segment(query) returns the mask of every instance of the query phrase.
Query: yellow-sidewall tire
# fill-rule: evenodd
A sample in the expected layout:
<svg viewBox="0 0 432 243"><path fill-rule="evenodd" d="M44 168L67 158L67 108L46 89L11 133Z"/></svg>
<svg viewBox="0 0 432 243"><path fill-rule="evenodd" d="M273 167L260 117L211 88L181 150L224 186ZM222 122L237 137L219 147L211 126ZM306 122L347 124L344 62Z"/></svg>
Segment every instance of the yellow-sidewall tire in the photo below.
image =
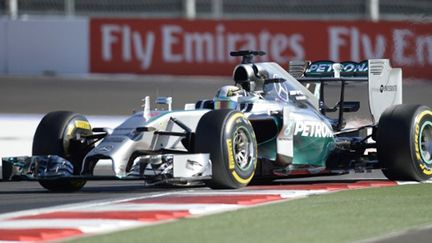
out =
<svg viewBox="0 0 432 243"><path fill-rule="evenodd" d="M241 112L233 110L215 110L207 113L201 118L197 127L195 135L195 152L202 153L209 153L212 164L212 180L207 183L211 188L220 189L234 189L243 187L249 184L254 175L257 163L257 145L254 131L248 119Z"/></svg>
<svg viewBox="0 0 432 243"><path fill-rule="evenodd" d="M57 155L71 162L74 167L74 175L79 175L83 158L92 147L93 146L73 146L71 141L77 134L84 135L92 134L90 125L87 119L82 115L67 111L57 111L49 113L43 117L36 130L33 140L33 144L32 151L33 155ZM58 192L70 192L79 190L86 184L86 180L73 180L65 178L66 179L48 180L40 180L39 183L45 188L51 191Z"/></svg>
<svg viewBox="0 0 432 243"><path fill-rule="evenodd" d="M378 124L377 135L377 146L378 160L383 168L383 172L386 177L392 180L424 181L432 178L432 166L431 161L426 161L421 155L421 151L420 130L426 124L432 124L432 112L430 108L422 105L397 105L389 108L382 114Z"/></svg>

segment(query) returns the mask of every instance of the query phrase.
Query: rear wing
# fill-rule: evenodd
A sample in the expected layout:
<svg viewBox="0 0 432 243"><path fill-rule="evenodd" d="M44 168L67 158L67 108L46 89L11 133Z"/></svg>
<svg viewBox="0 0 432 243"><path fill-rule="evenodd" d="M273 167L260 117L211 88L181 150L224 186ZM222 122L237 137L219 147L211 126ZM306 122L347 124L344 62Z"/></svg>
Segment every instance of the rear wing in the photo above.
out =
<svg viewBox="0 0 432 243"><path fill-rule="evenodd" d="M352 62L345 62L337 63L330 61L319 61L315 62L303 61L290 61L288 71L295 78L302 83L319 99L321 111L324 115L326 111L324 96L324 83L335 82L340 82L341 86L340 101L337 105L339 112L339 117L340 125L342 124L342 120L344 108L344 90L346 83L353 82L364 82L368 84L368 92L369 108L372 118L374 124L378 123L380 117L384 110L390 106L402 103L402 70L399 68L392 68L388 59L371 59L360 63Z"/></svg>

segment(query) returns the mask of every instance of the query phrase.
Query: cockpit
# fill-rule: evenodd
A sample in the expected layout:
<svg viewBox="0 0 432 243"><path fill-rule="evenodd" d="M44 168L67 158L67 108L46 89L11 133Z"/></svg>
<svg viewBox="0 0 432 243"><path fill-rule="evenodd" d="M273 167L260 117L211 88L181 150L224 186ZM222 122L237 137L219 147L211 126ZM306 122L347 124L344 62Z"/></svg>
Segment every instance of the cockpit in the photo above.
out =
<svg viewBox="0 0 432 243"><path fill-rule="evenodd" d="M280 66L276 63L272 62L264 62L260 63L240 64L235 68L233 76L236 86L242 87L249 94L262 96L263 99L268 100L282 102L289 102L294 97L303 96L311 104L318 109L318 99L305 87Z"/></svg>
<svg viewBox="0 0 432 243"><path fill-rule="evenodd" d="M235 67L233 74L234 85L228 85L220 88L215 96L212 100L206 100L198 102L195 108L224 109L234 109L239 108L240 103L246 100L251 101L251 99L273 101L287 103L300 99L304 100L318 110L318 98L299 82L277 63L271 62L265 62L253 63L253 56L266 54L262 52L248 51L231 52L231 56L243 56L242 62Z"/></svg>

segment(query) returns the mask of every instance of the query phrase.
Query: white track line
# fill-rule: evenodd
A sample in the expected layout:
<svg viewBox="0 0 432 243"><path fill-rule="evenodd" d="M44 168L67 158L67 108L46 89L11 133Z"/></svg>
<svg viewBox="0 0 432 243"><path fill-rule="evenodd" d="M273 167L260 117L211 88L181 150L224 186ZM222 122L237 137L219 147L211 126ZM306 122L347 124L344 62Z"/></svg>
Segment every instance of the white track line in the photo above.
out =
<svg viewBox="0 0 432 243"><path fill-rule="evenodd" d="M155 198L167 196L182 193L182 191L177 192L171 192L159 193L155 194L129 198L125 199L120 199L106 200L78 203L62 205L37 209L26 210L4 214L0 214L0 220L7 220L7 219L39 214L55 212L62 211L79 211L79 210L91 207L95 208L113 204L125 202L133 200L137 200Z"/></svg>

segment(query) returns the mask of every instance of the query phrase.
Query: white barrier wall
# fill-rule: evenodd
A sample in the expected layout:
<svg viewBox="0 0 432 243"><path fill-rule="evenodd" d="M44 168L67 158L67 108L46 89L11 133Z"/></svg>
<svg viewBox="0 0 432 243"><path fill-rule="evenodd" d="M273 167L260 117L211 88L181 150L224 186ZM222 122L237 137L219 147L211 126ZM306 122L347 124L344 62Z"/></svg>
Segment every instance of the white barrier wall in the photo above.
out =
<svg viewBox="0 0 432 243"><path fill-rule="evenodd" d="M45 72L52 72L64 74L73 73L84 74L89 72L89 61L88 20L85 18L79 18L67 19L63 18L55 19L51 18L49 19L39 19L1 20L1 25L7 30L0 31L1 37L6 36L7 40L1 43L3 47L0 47L0 53L6 60L0 60L5 67L1 69L2 73L15 74L39 74ZM5 56L1 53L6 51Z"/></svg>
<svg viewBox="0 0 432 243"><path fill-rule="evenodd" d="M44 115L30 114L0 114L0 127L6 127L9 129L3 129L0 135L0 157L17 156L22 156L31 155L33 136L39 123ZM93 127L105 127L114 128L121 124L127 117L122 116L89 116L88 119L92 126ZM0 167L1 165L1 158L0 160Z"/></svg>

